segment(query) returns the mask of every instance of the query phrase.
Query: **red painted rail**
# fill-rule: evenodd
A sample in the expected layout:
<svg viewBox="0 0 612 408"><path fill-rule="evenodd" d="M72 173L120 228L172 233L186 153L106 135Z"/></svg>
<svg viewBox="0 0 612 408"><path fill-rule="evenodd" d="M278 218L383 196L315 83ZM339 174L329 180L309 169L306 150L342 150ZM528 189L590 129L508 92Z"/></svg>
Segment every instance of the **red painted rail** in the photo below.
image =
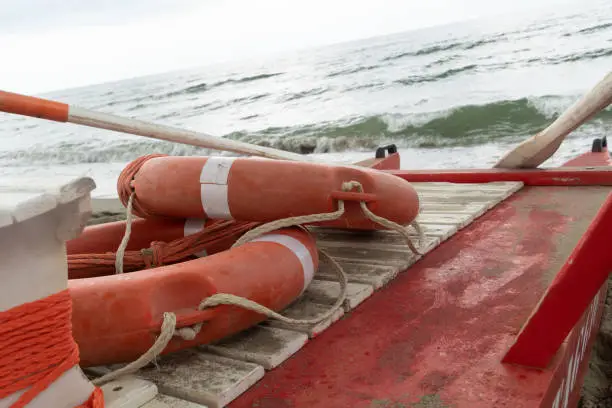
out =
<svg viewBox="0 0 612 408"><path fill-rule="evenodd" d="M598 185L612 186L612 167L606 166L595 166L591 167L562 167L546 169L522 170L490 169L463 169L441 170L384 170L411 182L441 182L464 183L481 183L507 181L519 181L532 186L575 186Z"/></svg>
<svg viewBox="0 0 612 408"><path fill-rule="evenodd" d="M600 210L547 290L537 308L528 320L502 361L506 363L511 363L540 368L547 367L563 342L607 279L612 267L612 253L609 238L612 234L612 195L609 195Z"/></svg>

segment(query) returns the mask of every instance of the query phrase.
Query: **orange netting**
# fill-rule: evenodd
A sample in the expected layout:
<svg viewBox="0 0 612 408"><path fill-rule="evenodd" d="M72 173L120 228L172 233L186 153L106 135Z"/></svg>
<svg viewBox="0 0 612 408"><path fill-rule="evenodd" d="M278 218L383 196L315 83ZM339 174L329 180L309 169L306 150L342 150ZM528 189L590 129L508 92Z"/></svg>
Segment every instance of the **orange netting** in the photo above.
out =
<svg viewBox="0 0 612 408"><path fill-rule="evenodd" d="M65 372L79 363L79 354L78 347L72 336L72 302L68 289L36 301L22 304L6 311L0 312L0 379L0 400L22 390L27 389L10 408L23 408ZM78 408L104 408L103 393L97 388L89 399Z"/></svg>
<svg viewBox="0 0 612 408"><path fill-rule="evenodd" d="M149 248L136 251L125 251L123 263L125 272L134 271L174 263L185 260L191 256L209 248L216 244L220 244L226 241L226 249L242 235L260 224L255 222L249 222L217 220L208 225L205 230L168 242L155 241L151 243ZM74 254L68 255L68 270L71 278L77 278L107 275L115 272L116 253L110 252L95 254Z"/></svg>

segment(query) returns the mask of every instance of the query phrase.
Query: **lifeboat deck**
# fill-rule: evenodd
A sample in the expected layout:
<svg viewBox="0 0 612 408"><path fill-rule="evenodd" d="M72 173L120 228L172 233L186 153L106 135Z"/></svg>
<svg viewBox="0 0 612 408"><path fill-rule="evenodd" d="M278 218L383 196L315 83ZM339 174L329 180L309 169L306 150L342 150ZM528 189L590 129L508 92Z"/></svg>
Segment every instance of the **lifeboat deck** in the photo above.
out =
<svg viewBox="0 0 612 408"><path fill-rule="evenodd" d="M347 296L343 307L331 319L310 327L298 329L277 321L270 320L219 344L184 351L160 358L155 366L141 370L134 376L111 382L103 386L109 407L178 408L194 408L198 407L219 408L227 406L261 380L308 344L320 341L316 337L342 319L349 318L354 308L368 308L367 299L399 276L410 273L410 267L421 258L412 254L399 234L390 231L360 232L319 228L311 228L317 239L319 246L342 265L349 281ZM424 231L426 238L421 251L427 253L522 188L521 182L501 182L477 184L436 183L414 183L421 201L421 213L417 219ZM294 318L311 318L328 309L339 295L340 286L334 275L323 262L312 283L301 298L282 313ZM93 378L117 367L97 367L87 371ZM269 404L247 405L262 407L281 407L271 400ZM360 333L346 333L358 337Z"/></svg>

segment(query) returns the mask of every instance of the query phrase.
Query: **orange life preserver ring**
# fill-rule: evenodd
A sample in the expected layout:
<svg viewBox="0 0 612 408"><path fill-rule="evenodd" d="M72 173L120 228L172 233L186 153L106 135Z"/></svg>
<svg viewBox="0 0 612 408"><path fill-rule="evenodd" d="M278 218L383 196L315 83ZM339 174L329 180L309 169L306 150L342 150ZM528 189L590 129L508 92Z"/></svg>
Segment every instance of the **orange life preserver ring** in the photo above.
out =
<svg viewBox="0 0 612 408"><path fill-rule="evenodd" d="M276 311L282 310L297 298L311 281L319 262L315 241L307 231L299 228L288 228L264 235L238 247L207 257L187 261L182 263L118 275L69 280L69 288L73 301L72 324L74 337L79 346L82 367L133 361L152 346L160 332L160 326L164 312L174 312L177 317L177 328L189 326L202 321L206 322L193 341L174 337L163 351L166 353L213 342L251 327L264 319L263 315L234 306L219 306L201 311L197 309L203 299L218 293L226 293L244 297Z"/></svg>
<svg viewBox="0 0 612 408"><path fill-rule="evenodd" d="M340 219L315 224L343 228L366 229L376 229L381 227L365 217L359 205L359 201L367 201L368 208L377 215L405 226L415 219L419 210L419 201L417 193L410 183L395 176L367 168L362 168L254 158L216 157L178 157L158 155L140 157L128 165L121 174L118 181L118 190L122 203L126 206L131 193L135 193L133 208L135 214L142 217L161 217L231 219L246 221L267 222L289 217L333 212L338 209L337 200L344 199L346 211ZM358 181L363 187L364 193L342 191L342 184L350 181Z"/></svg>
<svg viewBox="0 0 612 408"><path fill-rule="evenodd" d="M200 231L216 222L212 220L188 219L133 219L130 237L126 250L138 250L149 247L152 241L169 242ZM110 252L116 251L125 233L126 227L126 220L87 226L79 236L66 242L67 255L77 254ZM231 244L220 250L228 249ZM216 253L210 251L206 253Z"/></svg>
<svg viewBox="0 0 612 408"><path fill-rule="evenodd" d="M257 223L219 220L179 219L134 219L131 225L131 233L126 249L124 268L126 272L184 261L188 259L210 255L229 249L244 233L258 225ZM86 227L80 236L67 242L68 266L68 279L79 279L114 274L114 256L122 240L126 230L126 221L117 221ZM199 236L192 241L180 241L195 234ZM197 241L197 250L192 249Z"/></svg>

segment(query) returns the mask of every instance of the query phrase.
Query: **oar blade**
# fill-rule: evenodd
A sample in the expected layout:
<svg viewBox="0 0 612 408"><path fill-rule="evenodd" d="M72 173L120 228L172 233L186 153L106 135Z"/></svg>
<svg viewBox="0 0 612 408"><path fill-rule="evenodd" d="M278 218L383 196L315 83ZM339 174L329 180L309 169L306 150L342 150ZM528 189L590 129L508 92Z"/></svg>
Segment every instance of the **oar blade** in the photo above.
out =
<svg viewBox="0 0 612 408"><path fill-rule="evenodd" d="M493 167L498 168L533 168L537 167L551 157L558 149L567 135L612 103L612 72L610 72L592 89L568 109L544 130L527 140L521 143L502 157Z"/></svg>

